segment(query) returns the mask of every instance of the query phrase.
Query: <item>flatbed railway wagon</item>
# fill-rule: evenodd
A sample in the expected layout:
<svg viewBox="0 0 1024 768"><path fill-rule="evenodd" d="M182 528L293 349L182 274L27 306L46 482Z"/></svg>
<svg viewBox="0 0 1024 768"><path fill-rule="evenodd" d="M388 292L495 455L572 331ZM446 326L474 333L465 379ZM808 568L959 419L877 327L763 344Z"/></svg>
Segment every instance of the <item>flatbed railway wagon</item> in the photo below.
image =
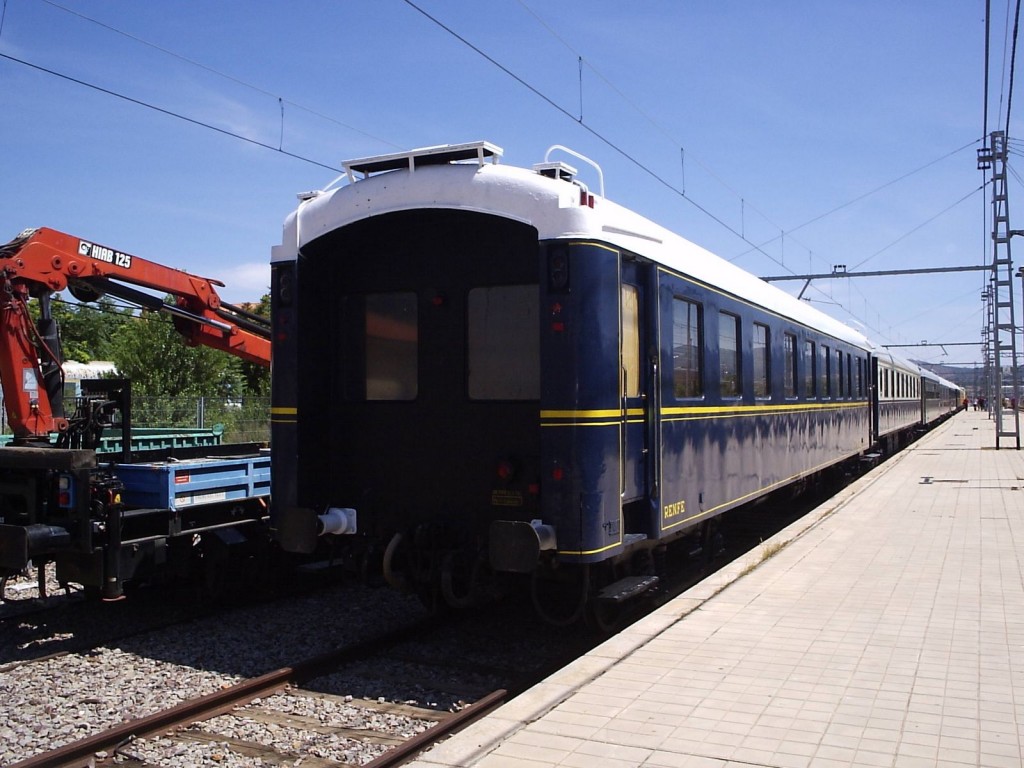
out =
<svg viewBox="0 0 1024 768"><path fill-rule="evenodd" d="M166 441L156 449L155 434L144 437L132 428L130 381L118 379L84 380L74 387L75 399L65 402L65 373L60 330L51 310L52 294L68 289L80 301L93 301L107 293L144 309L171 314L177 331L192 345L206 345L260 365L270 365L269 323L245 309L222 302L215 287L223 284L49 228L32 228L0 247L0 384L12 437L0 449L0 584L34 564L40 575L40 592L45 592L45 565L54 562L58 581L79 583L105 600L121 600L126 582L202 570L204 581L221 577L214 572L235 553L265 546L270 540L267 530L270 457L257 445L181 447L179 436L165 435ZM28 308L33 301L39 307L34 317Z"/></svg>

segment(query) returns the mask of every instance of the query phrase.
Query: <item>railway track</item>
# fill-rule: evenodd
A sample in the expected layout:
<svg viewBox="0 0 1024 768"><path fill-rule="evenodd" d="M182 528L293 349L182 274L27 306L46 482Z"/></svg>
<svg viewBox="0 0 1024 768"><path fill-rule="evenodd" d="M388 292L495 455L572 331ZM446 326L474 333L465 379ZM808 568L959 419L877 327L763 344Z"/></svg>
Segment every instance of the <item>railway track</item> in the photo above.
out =
<svg viewBox="0 0 1024 768"><path fill-rule="evenodd" d="M10 768L50 768L54 766L86 766L100 757L100 764L152 765L145 756L151 750L139 747L139 740L169 732L159 750L166 753L168 739L173 753L175 743L196 742L213 745L213 749L272 760L274 764L289 765L300 759L304 766L319 764L308 759L312 756L323 765L348 765L346 760L333 759L345 755L345 743L355 741L379 745L381 754L369 764L378 767L392 765L486 713L504 701L507 692L500 688L450 713L427 708L333 696L293 689L334 672L339 666L374 657L386 649L436 630L438 619L428 618L387 634L305 660L127 722L13 764ZM303 744L307 737L292 738L291 743L305 748L302 753L293 753L274 745L238 738L232 734L236 720L264 724L263 730L275 738L288 731L324 736L318 745ZM311 698L327 704L342 724L329 724L320 719L297 713L287 702L296 698ZM375 719L366 713L388 716L382 728L365 727ZM316 750L335 756L331 758L318 758ZM399 715L404 727L395 727L394 717Z"/></svg>
<svg viewBox="0 0 1024 768"><path fill-rule="evenodd" d="M332 697L316 694L318 700L333 705L331 722L325 723L322 718L288 712L268 705L275 699L260 701L158 737L147 744L127 743L116 751L116 765L139 768L166 764L166 755L206 748L206 763L224 763L229 752L263 765L299 765L316 768L363 765L386 766L395 765L493 708L492 702L483 701L454 714L409 706ZM301 690L291 690L278 696L285 701L314 696ZM368 763L358 757L348 759L353 750L362 755L375 747L380 754ZM382 719L390 721L392 725L366 724ZM111 760L101 760L97 765L114 764ZM495 705L503 694L495 692Z"/></svg>
<svg viewBox="0 0 1024 768"><path fill-rule="evenodd" d="M583 643L594 640L583 629L552 640L547 629L531 621L527 601L488 607L461 616L429 617L416 600L390 591L347 585L299 600L291 599L191 621L81 652L61 652L0 665L0 765L84 765L96 759L111 765L294 765L360 765L398 748L423 732L420 747L504 698L497 690L520 691L577 655ZM271 666L303 652L333 648L300 663Z"/></svg>

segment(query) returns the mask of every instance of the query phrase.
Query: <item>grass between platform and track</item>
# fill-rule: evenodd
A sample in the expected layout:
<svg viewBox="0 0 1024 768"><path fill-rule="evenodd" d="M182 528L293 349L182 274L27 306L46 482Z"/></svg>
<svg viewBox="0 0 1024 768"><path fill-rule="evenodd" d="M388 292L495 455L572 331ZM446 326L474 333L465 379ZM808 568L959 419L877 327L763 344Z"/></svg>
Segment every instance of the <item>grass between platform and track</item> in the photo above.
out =
<svg viewBox="0 0 1024 768"><path fill-rule="evenodd" d="M760 557L750 563L740 572L740 577L745 576L751 572L762 563L775 555L779 552L786 546L788 542L770 541L762 544Z"/></svg>

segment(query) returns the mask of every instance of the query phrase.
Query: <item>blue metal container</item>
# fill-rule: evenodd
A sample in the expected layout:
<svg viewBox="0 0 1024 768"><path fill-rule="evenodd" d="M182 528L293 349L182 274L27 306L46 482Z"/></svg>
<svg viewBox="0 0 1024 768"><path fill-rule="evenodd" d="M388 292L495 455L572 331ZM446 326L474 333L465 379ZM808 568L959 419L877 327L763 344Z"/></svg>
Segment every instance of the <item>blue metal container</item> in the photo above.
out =
<svg viewBox="0 0 1024 768"><path fill-rule="evenodd" d="M270 455L268 449L258 455L221 458L204 458L132 464L116 464L116 472L126 487L122 498L127 506L133 508L158 508L176 510L202 505L270 496Z"/></svg>

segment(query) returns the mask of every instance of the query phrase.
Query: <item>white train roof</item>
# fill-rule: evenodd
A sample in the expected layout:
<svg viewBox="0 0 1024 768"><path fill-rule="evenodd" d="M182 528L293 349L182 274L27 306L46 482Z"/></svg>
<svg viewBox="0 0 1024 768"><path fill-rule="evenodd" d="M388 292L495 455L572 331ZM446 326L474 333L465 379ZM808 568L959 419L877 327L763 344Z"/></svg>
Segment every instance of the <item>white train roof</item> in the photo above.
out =
<svg viewBox="0 0 1024 768"><path fill-rule="evenodd" d="M542 172L497 164L501 149L491 144L480 142L462 145L446 145L345 163L348 184L331 190L302 195L300 206L285 222L282 245L273 249L272 261L294 260L305 245L340 227L375 216L406 210L436 208L481 212L520 221L537 228L539 240L584 239L599 241L636 253L746 301L864 349L871 348L863 334L691 242L604 197L591 195L584 186L571 182L575 170L562 164L546 164Z"/></svg>
<svg viewBox="0 0 1024 768"><path fill-rule="evenodd" d="M870 345L873 356L879 359L880 362L905 372L920 375L926 371L915 363L905 358L886 349L878 347L872 342Z"/></svg>

